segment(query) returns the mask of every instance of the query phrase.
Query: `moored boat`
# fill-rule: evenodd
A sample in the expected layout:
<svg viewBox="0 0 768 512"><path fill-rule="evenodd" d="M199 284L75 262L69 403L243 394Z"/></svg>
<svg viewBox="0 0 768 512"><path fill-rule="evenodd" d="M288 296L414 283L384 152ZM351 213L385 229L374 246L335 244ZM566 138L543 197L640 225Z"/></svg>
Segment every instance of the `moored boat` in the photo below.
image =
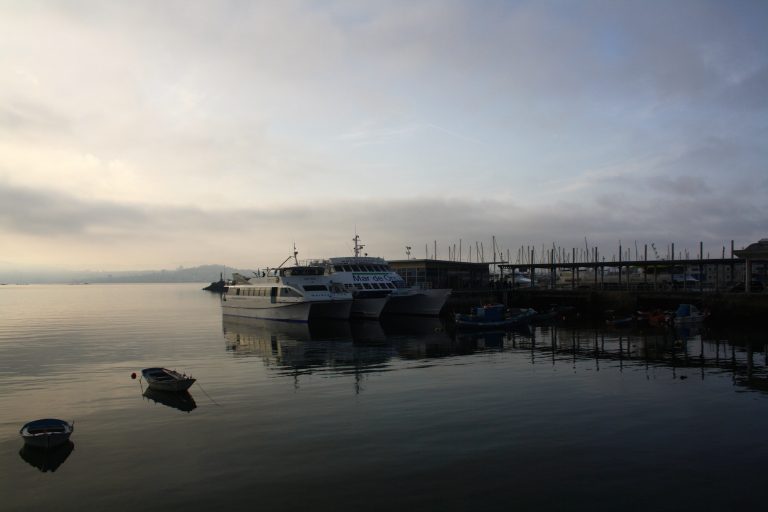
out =
<svg viewBox="0 0 768 512"><path fill-rule="evenodd" d="M51 418L45 418L32 421L24 424L20 430L20 434L27 446L46 449L57 447L67 442L74 429L74 422L70 423L63 420Z"/></svg>
<svg viewBox="0 0 768 512"><path fill-rule="evenodd" d="M164 368L157 367L147 368L142 370L142 377L147 381L149 388L160 391L169 391L176 392L188 390L197 380L188 375Z"/></svg>
<svg viewBox="0 0 768 512"><path fill-rule="evenodd" d="M334 257L324 261L317 261L313 264L325 266L327 274L353 295L353 302L351 311L352 317L379 318L382 314L438 316L450 294L451 289L434 289L412 286L408 286L400 275L391 269L388 262L382 258L369 256L363 253L364 245L360 244L360 237L356 234L352 240L354 243L353 256L343 257Z"/></svg>
<svg viewBox="0 0 768 512"><path fill-rule="evenodd" d="M697 307L691 304L680 304L672 316L673 322L676 325L701 322L707 318L708 314L699 310Z"/></svg>
<svg viewBox="0 0 768 512"><path fill-rule="evenodd" d="M457 328L489 328L508 327L524 324L537 313L532 309L522 309L514 311L508 311L503 304L490 304L474 307L470 314L455 314L455 323Z"/></svg>
<svg viewBox="0 0 768 512"><path fill-rule="evenodd" d="M407 315L430 316L439 316L452 291L451 289L436 289L414 286L408 287L398 273L392 272L395 276L392 281L396 288L390 296L389 300L385 306L383 313L390 315Z"/></svg>
<svg viewBox="0 0 768 512"><path fill-rule="evenodd" d="M261 270L253 278L234 274L235 281L228 286L222 297L222 313L228 315L262 319L298 322L308 322L310 318L349 319L353 303L352 293L326 273L325 266L309 265L299 265L296 257L298 253L294 250L295 265L290 267L282 267L288 260L276 268Z"/></svg>

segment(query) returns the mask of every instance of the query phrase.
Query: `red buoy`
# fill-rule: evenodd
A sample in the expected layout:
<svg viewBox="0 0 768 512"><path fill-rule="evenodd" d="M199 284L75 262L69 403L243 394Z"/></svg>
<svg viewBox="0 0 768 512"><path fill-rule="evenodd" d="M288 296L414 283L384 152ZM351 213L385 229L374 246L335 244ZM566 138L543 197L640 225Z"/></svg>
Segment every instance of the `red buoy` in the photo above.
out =
<svg viewBox="0 0 768 512"><path fill-rule="evenodd" d="M134 379L136 378L136 373L134 372L131 373L131 378Z"/></svg>

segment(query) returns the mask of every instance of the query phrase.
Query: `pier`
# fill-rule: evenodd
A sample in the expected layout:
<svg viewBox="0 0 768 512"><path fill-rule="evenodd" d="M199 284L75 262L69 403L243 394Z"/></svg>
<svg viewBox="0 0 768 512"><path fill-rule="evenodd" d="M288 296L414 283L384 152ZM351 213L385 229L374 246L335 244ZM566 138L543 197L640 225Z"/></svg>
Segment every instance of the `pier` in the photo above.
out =
<svg viewBox="0 0 768 512"><path fill-rule="evenodd" d="M745 268L745 261L733 258L711 259L648 260L577 262L520 263L516 264L502 263L498 264L501 280L505 281L507 277L513 289L517 286L515 282L516 271L529 271L533 277L527 287L542 287L542 269L548 276L548 282L543 283L546 288L590 288L620 290L645 289L653 290L675 288L704 291L705 287L709 290L719 291L736 285L737 267ZM567 278L563 279L563 270L569 273ZM690 270L698 269L697 273Z"/></svg>
<svg viewBox="0 0 768 512"><path fill-rule="evenodd" d="M551 288L568 286L572 289L588 287L597 289L630 290L636 289L653 290L675 288L704 290L717 292L738 288L739 283L743 283L743 292L761 291L766 278L768 255L768 239L763 239L741 250L735 250L733 240L731 246L730 257L726 258L724 246L720 258L704 258L703 242L699 243L699 258L675 258L675 246L671 244L668 259L648 259L648 245L644 246L643 259L623 260L624 251L620 244L618 248L618 259L614 254L611 261L601 260L597 247L579 252L582 257L577 257L577 250L573 248L570 255L554 247L545 256L547 260L536 262L535 250L530 248L530 254L523 255L522 247L519 259L529 261L516 263L500 262L496 265L500 274L500 281L506 284L505 270L508 274L512 288L516 287L515 278L518 271L530 271L530 287L540 286L542 273L549 276L545 286ZM754 270L758 270L760 280L756 281ZM638 256L637 246L634 253ZM562 279L564 272L567 278Z"/></svg>

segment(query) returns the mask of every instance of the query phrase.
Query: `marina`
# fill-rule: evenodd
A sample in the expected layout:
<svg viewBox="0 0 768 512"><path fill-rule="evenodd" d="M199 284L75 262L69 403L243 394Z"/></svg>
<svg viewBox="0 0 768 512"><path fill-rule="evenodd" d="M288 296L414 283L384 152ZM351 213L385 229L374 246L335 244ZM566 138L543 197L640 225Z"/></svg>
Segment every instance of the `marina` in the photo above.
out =
<svg viewBox="0 0 768 512"><path fill-rule="evenodd" d="M0 113L0 512L162 511L375 512L747 511L763 509L768 422L768 188L766 130L768 104L768 1L621 2L435 1L419 2L114 2L4 1L0 13L3 70Z"/></svg>

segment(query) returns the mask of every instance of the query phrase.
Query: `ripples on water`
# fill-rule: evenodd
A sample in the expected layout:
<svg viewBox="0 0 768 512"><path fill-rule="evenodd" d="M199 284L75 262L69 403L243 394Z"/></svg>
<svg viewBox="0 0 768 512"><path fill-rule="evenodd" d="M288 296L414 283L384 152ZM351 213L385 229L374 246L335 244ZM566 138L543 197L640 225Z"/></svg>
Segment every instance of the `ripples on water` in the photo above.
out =
<svg viewBox="0 0 768 512"><path fill-rule="evenodd" d="M706 330L609 330L562 324L505 333L457 333L437 319L392 318L381 322L340 322L300 325L221 317L217 296L200 291L198 285L92 285L84 286L3 286L0 294L0 510L91 509L127 510L150 503L156 508L208 510L220 507L331 510L352 506L375 510L451 510L568 509L631 510L732 509L761 503L762 472L768 451L762 442L768 425L765 333L733 330L717 333ZM27 420L49 416L77 420L71 446L44 456L24 450L17 429ZM149 392L130 373L157 364L191 372L199 381L186 395Z"/></svg>

